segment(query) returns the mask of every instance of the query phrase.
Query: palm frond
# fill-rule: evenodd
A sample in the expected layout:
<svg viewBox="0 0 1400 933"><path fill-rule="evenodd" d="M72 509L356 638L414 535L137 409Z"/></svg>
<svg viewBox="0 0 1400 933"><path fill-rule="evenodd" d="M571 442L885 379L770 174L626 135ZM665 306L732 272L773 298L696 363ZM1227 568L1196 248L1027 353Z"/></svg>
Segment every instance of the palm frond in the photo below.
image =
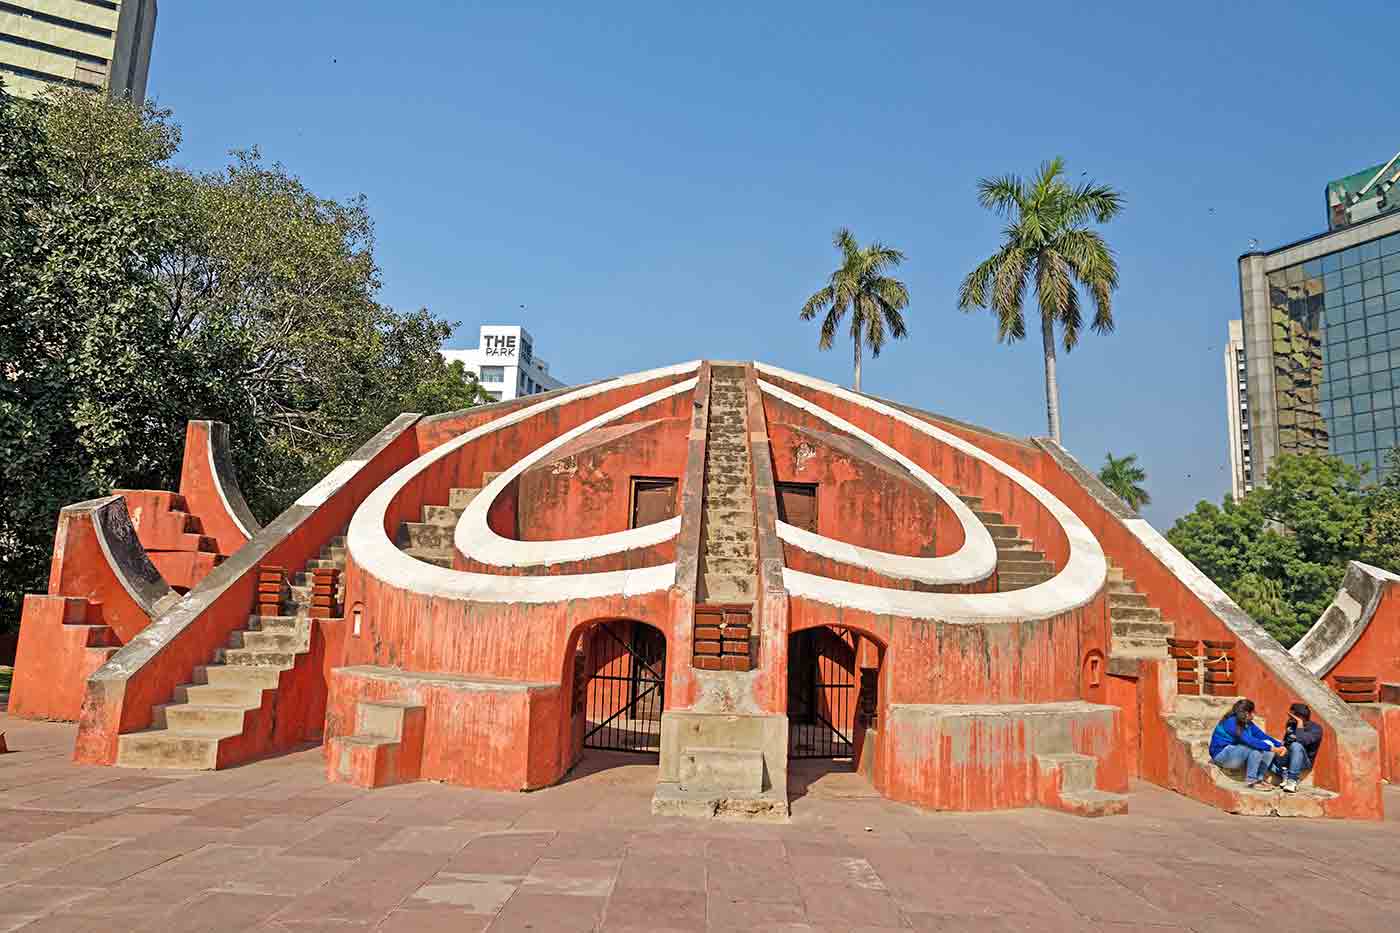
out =
<svg viewBox="0 0 1400 933"><path fill-rule="evenodd" d="M812 320L818 312L830 305L835 297L835 288L831 284L815 292L806 302L800 312L801 320Z"/></svg>
<svg viewBox="0 0 1400 933"><path fill-rule="evenodd" d="M980 179L978 183L978 204L984 208L992 210L1002 216L1009 216L1013 209L1020 209L1025 199L1025 184L1019 176L1008 174L1000 176Z"/></svg>

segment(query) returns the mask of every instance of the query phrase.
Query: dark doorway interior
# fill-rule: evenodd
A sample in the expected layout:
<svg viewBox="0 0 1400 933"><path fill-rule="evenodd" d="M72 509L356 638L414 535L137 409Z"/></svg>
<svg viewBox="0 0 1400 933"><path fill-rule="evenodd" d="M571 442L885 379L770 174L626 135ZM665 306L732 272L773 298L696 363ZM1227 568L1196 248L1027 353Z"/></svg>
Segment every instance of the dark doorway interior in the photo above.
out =
<svg viewBox="0 0 1400 933"><path fill-rule="evenodd" d="M586 644L587 668L593 672L584 685L586 726L583 741L584 748L631 752L658 753L661 716L664 708L665 665L666 648L664 636L654 627L634 621L615 621L600 624L593 629Z"/></svg>
<svg viewBox="0 0 1400 933"><path fill-rule="evenodd" d="M778 483L776 487L777 492L779 519L791 525L813 533L817 532L816 484Z"/></svg>
<svg viewBox="0 0 1400 933"><path fill-rule="evenodd" d="M638 527L663 521L673 517L676 513L677 480L673 478L651 478L640 477L632 479L631 512L631 527Z"/></svg>
<svg viewBox="0 0 1400 933"><path fill-rule="evenodd" d="M790 637L788 677L789 753L790 758L851 758L854 752L854 732L858 703L855 650L850 640L831 628L824 627L795 633Z"/></svg>

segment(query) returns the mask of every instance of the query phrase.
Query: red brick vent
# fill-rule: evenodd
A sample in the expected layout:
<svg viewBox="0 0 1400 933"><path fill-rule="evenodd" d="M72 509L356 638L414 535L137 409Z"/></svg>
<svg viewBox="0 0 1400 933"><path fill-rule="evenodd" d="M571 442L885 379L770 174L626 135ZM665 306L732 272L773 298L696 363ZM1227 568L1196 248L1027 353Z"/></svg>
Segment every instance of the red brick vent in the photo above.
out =
<svg viewBox="0 0 1400 933"><path fill-rule="evenodd" d="M1235 655L1236 643L1232 641L1223 641L1203 640L1204 652L1203 656L1204 668L1204 687L1207 694L1221 696L1232 696L1236 694L1235 669Z"/></svg>
<svg viewBox="0 0 1400 933"><path fill-rule="evenodd" d="M1197 695L1201 692L1197 664L1198 651L1200 642L1196 640L1167 638L1169 656L1177 662L1177 693L1183 695Z"/></svg>
<svg viewBox="0 0 1400 933"><path fill-rule="evenodd" d="M310 616L314 618L339 618L342 613L337 601L340 570L332 568L317 568L312 571L313 589Z"/></svg>
<svg viewBox="0 0 1400 933"><path fill-rule="evenodd" d="M694 634L694 667L704 670L747 671L752 669L755 647L752 626L752 608L747 605L707 605L696 607Z"/></svg>
<svg viewBox="0 0 1400 933"><path fill-rule="evenodd" d="M1379 688L1376 676L1359 676L1335 675L1334 679L1337 693L1345 701L1349 703L1373 703L1379 701Z"/></svg>
<svg viewBox="0 0 1400 933"><path fill-rule="evenodd" d="M260 617L273 617L282 615L282 606L289 594L285 568L275 565L259 565L258 574L257 612Z"/></svg>

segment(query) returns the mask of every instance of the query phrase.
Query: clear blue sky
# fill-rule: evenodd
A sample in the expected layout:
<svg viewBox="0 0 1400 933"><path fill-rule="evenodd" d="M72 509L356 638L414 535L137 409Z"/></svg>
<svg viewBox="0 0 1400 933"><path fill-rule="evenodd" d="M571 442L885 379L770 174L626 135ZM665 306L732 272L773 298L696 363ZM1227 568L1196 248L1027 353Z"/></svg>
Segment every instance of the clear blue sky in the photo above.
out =
<svg viewBox="0 0 1400 933"><path fill-rule="evenodd" d="M818 353L815 326L798 321L797 310L833 267L832 231L840 225L905 249L911 335L865 368L866 390L1013 433L1045 433L1039 345L999 346L990 315L965 316L955 308L959 279L998 244L999 224L974 202L978 176L1029 171L1050 155L1127 193L1127 212L1106 229L1122 267L1112 337L1089 336L1061 365L1065 444L1095 469L1107 450L1138 453L1150 474L1150 519L1163 528L1202 497L1218 501L1228 485L1222 351L1227 319L1239 315L1236 258L1254 238L1271 247L1324 229L1324 182L1388 158L1400 145L1393 110L1394 51L1387 32L1319 3L1037 4L561 4L562 12L518 3L249 0L161 4L149 92L184 125L183 165L206 170L222 164L229 149L257 144L324 196L366 195L376 221L385 300L404 309L423 305L462 325L452 345L472 345L479 322L524 322L559 377L577 382L696 357L759 359L848 383L850 347Z"/></svg>

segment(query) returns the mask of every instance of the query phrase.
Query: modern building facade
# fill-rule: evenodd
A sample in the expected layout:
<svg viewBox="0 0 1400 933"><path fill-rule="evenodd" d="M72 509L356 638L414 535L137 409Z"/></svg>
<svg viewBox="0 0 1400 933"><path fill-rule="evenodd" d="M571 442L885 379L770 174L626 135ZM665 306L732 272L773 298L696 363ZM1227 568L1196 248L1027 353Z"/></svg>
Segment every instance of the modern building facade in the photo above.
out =
<svg viewBox="0 0 1400 933"><path fill-rule="evenodd" d="M1387 453L1396 445L1400 403L1400 212L1392 212L1271 250L1246 253L1239 262L1250 449L1254 482L1261 482L1280 453L1322 452L1336 455L1354 466L1367 468L1368 482L1382 476Z"/></svg>
<svg viewBox="0 0 1400 933"><path fill-rule="evenodd" d="M445 349L442 356L450 362L461 361L467 372L476 376L489 396L496 401L509 400L562 387L564 383L550 375L547 362L535 355L533 337L520 325L481 325L478 347L469 349Z"/></svg>
<svg viewBox="0 0 1400 933"><path fill-rule="evenodd" d="M1228 322L1228 336L1224 354L1228 446L1231 472L1231 496L1238 500L1253 488L1252 458L1248 401L1247 369L1242 322L1237 319Z"/></svg>
<svg viewBox="0 0 1400 933"><path fill-rule="evenodd" d="M0 75L9 94L33 99L52 86L78 87L101 91L116 99L128 97L136 102L144 101L157 13L157 0L5 0L0 3Z"/></svg>

